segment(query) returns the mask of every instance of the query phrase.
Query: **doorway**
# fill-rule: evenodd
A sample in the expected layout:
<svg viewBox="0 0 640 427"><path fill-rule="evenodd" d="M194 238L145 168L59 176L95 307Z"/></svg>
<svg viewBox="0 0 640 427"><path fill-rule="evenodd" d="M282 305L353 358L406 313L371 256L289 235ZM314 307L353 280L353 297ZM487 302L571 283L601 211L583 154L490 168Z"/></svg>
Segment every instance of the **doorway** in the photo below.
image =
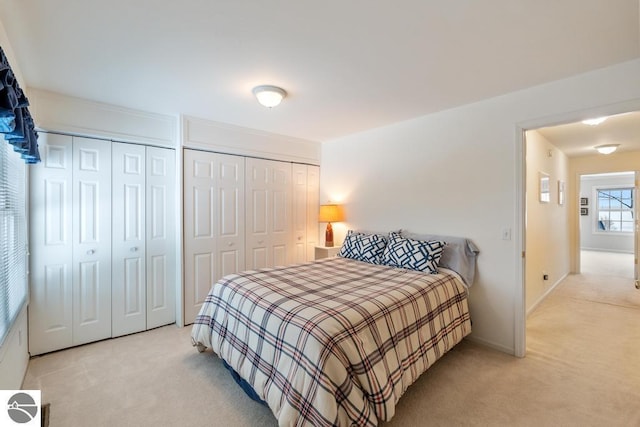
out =
<svg viewBox="0 0 640 427"><path fill-rule="evenodd" d="M580 273L608 276L613 276L634 279L635 240L634 236L635 224L635 172L629 171L625 172L590 174L580 175L579 186L580 214L579 220L580 238Z"/></svg>
<svg viewBox="0 0 640 427"><path fill-rule="evenodd" d="M526 318L554 289L568 275L580 272L582 259L580 239L580 175L598 174L637 170L640 165L640 110L629 113L618 114L607 117L607 127L590 126L579 122L540 128L533 126L523 128L523 179L522 239L523 257L522 268L523 284L521 314L516 335L516 355L524 356L526 352ZM594 148L616 135L619 141L630 141L618 144L619 151L611 155L599 155ZM631 135L628 131L620 133L624 126L619 123L627 118L638 127ZM542 142L532 149L531 145L532 135L536 135ZM637 276L637 257L633 255L633 277ZM637 233L634 229L634 252L637 253ZM625 283L633 289L633 278ZM537 155L537 163L531 159ZM638 218L635 210L632 218ZM543 197L541 187L547 194Z"/></svg>

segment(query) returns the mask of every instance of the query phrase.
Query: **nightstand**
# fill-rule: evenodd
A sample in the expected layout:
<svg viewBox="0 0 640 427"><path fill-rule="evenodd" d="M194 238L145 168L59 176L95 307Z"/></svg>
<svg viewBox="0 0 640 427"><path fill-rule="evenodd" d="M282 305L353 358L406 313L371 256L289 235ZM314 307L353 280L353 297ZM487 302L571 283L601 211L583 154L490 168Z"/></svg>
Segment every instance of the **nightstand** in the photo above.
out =
<svg viewBox="0 0 640 427"><path fill-rule="evenodd" d="M332 257L336 256L339 252L340 251L340 247L331 247L319 246L315 246L315 258L316 260L324 258Z"/></svg>

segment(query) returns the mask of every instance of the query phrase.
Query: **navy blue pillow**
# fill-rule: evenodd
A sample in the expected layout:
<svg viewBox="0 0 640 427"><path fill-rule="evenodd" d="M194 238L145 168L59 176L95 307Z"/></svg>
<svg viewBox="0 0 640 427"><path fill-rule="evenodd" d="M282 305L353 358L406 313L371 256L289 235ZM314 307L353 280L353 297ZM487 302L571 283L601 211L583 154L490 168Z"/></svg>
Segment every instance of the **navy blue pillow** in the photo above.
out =
<svg viewBox="0 0 640 427"><path fill-rule="evenodd" d="M387 242L387 239L383 236L375 234L363 234L354 232L349 230L338 255L338 256L362 261L375 264L379 264Z"/></svg>
<svg viewBox="0 0 640 427"><path fill-rule="evenodd" d="M446 242L437 240L427 241L423 241L404 238L398 234L392 232L389 236L389 241L384 251L382 258L382 264L402 268L426 272L434 274L438 273L438 267Z"/></svg>

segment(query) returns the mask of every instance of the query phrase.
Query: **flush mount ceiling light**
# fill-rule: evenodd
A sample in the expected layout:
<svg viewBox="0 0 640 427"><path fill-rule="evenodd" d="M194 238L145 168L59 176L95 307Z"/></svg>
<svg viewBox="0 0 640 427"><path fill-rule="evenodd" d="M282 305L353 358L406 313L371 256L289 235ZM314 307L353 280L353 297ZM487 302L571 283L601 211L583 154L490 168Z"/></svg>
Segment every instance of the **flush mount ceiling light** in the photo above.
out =
<svg viewBox="0 0 640 427"><path fill-rule="evenodd" d="M266 107L271 108L279 105L282 100L286 95L286 91L281 88L275 86L265 85L255 87L252 91L255 96L260 104Z"/></svg>
<svg viewBox="0 0 640 427"><path fill-rule="evenodd" d="M583 120L582 123L588 125L592 126L596 126L602 123L607 120L608 117L600 117L598 118Z"/></svg>
<svg viewBox="0 0 640 427"><path fill-rule="evenodd" d="M604 145L596 146L595 148L599 153L604 154L610 154L617 150L619 144L608 144Z"/></svg>

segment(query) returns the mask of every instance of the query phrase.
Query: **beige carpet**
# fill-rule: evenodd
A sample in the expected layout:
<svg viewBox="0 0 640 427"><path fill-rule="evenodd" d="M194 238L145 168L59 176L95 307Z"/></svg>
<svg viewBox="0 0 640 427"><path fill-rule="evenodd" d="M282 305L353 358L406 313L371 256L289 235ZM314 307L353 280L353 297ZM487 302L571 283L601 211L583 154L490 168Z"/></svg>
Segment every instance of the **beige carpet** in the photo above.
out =
<svg viewBox="0 0 640 427"><path fill-rule="evenodd" d="M618 253L599 251L581 250L581 273L586 274L605 275L632 278L634 277L634 253Z"/></svg>
<svg viewBox="0 0 640 427"><path fill-rule="evenodd" d="M635 290L632 280L603 276L576 275L568 278L528 319L528 355L522 360L464 340L416 382L399 401L395 418L384 426L640 426L640 291ZM250 400L231 379L217 358L210 352L199 354L189 343L189 328L180 329L170 326L147 332L88 345L35 358L30 361L24 388L42 389L44 402L51 402L51 427L96 426L276 426L277 422L267 408Z"/></svg>

